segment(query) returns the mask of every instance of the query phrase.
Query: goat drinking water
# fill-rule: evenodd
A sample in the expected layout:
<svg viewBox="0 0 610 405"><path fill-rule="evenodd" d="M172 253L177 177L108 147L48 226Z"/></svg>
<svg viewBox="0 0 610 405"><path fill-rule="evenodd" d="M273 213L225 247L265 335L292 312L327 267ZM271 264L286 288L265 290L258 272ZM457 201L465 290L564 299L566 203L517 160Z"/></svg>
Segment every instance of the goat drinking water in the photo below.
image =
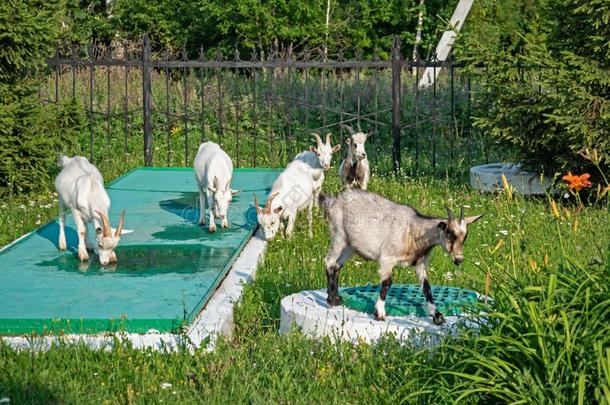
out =
<svg viewBox="0 0 610 405"><path fill-rule="evenodd" d="M235 194L240 192L230 188L233 171L233 165L229 156L215 142L207 142L200 145L194 161L194 170L199 189L200 211L199 223L205 226L205 212L206 200L209 211L209 226L208 230L211 232L216 232L215 216L220 217L222 227L227 229L228 225L227 212L229 204Z"/></svg>
<svg viewBox="0 0 610 405"><path fill-rule="evenodd" d="M64 228L65 224L65 211L71 210L78 231L78 256L81 261L87 261L89 257L87 250L93 249L87 237L86 223L92 223L96 231L97 241L97 248L100 264L104 266L111 262L116 262L117 258L114 251L120 240L124 223L124 212L122 213L117 229L113 232L108 219L108 212L110 205L110 200L104 188L103 179L97 168L84 157L76 156L71 158L61 155L58 160L59 165L62 169L55 181L55 186L58 194L59 214L59 251L67 248Z"/></svg>
<svg viewBox="0 0 610 405"><path fill-rule="evenodd" d="M439 244L450 254L454 264L458 265L463 262L462 248L467 236L468 226L483 215L464 217L463 207L459 218L455 218L452 212L447 208L448 218L429 217L421 214L412 207L395 203L376 194L356 189L348 189L336 198L321 196L321 205L325 208L329 222L331 241L329 250L325 260L327 279L327 302L331 305L339 305L341 301L338 291L338 274L345 262L355 253L368 260L378 261L381 284L380 296L375 306L376 317L379 321L385 319L385 299L391 284L392 269L398 264L415 266L428 306L428 311L435 324L442 324L444 320L443 315L436 310L427 277L427 270L431 250Z"/></svg>
<svg viewBox="0 0 610 405"><path fill-rule="evenodd" d="M348 131L350 135L345 141L349 145L346 157L342 162L339 168L339 176L344 188L356 188L367 189L370 176L369 164L364 144L370 135L363 133L360 129L357 133L351 126L343 125Z"/></svg>

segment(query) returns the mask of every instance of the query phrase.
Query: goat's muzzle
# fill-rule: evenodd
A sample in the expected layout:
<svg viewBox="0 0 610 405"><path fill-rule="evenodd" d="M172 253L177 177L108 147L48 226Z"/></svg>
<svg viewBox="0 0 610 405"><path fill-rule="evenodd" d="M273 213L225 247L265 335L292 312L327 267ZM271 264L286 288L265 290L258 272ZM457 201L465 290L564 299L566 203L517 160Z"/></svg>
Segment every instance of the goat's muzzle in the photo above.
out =
<svg viewBox="0 0 610 405"><path fill-rule="evenodd" d="M462 256L454 256L452 259L454 264L457 265L461 265L463 263L464 259Z"/></svg>

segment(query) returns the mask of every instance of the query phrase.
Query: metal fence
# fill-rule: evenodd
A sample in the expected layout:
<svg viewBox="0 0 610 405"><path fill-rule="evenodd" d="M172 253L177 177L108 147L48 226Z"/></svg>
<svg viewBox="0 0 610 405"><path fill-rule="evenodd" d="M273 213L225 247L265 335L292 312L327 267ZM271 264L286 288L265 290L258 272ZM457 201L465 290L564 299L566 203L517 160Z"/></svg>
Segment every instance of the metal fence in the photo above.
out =
<svg viewBox="0 0 610 405"><path fill-rule="evenodd" d="M201 50L197 58L189 59L187 50L175 53L166 50L157 50L145 36L141 44L126 44L105 48L93 45L60 50L46 62L54 71L40 97L56 103L68 96L80 99L86 111L88 127L87 152L92 160L116 159L120 154L133 165L191 165L199 143L205 140L216 140L230 154L236 166L282 166L311 143L311 132L332 133L334 142L341 142L345 135L342 123L374 133L367 148L375 169L379 171L401 171L413 174L444 173L465 168L471 163L488 159L486 140L474 131L471 124L471 79L458 64L449 61L404 59L398 37L385 56L364 60L357 52L355 59L345 59L340 52L331 56L320 50L299 53L253 52L249 58L243 60L237 51L229 60L218 52L211 55ZM420 86L423 72L436 74L442 72L430 86Z"/></svg>

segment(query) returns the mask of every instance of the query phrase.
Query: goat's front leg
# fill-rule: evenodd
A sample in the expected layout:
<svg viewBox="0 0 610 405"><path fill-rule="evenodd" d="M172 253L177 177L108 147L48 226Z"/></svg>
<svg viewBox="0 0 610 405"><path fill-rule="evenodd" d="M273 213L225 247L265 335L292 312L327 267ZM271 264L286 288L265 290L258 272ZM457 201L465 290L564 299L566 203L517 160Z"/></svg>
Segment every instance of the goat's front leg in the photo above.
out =
<svg viewBox="0 0 610 405"><path fill-rule="evenodd" d="M382 259L380 262L380 266L379 271L381 288L379 297L375 305L375 315L377 320L385 320L386 316L385 309L385 302L388 291L392 283L391 275L395 263L391 261L386 261Z"/></svg>
<svg viewBox="0 0 610 405"><path fill-rule="evenodd" d="M319 187L313 189L313 204L314 208L319 209L319 196L321 191L321 187Z"/></svg>
<svg viewBox="0 0 610 405"><path fill-rule="evenodd" d="M434 324L439 325L443 324L445 321L442 313L438 312L436 309L430 287L430 285L427 279L427 269L429 258L429 256L425 256L417 260L416 267L416 272L422 287L423 294L427 302L428 312L431 317Z"/></svg>
<svg viewBox="0 0 610 405"><path fill-rule="evenodd" d="M71 210L76 224L78 236L78 256L81 261L85 261L89 260L89 256L87 252L85 240L86 236L86 226L79 212L75 210Z"/></svg>
<svg viewBox="0 0 610 405"><path fill-rule="evenodd" d="M292 237L295 220L296 220L297 213L296 211L294 212L289 212L287 216L287 221L285 233L286 233L286 237L287 239L291 239Z"/></svg>
<svg viewBox="0 0 610 405"><path fill-rule="evenodd" d="M313 205L315 200L311 200L309 204L307 209L308 231L308 235L311 239L313 236L312 224L313 220Z"/></svg>
<svg viewBox="0 0 610 405"><path fill-rule="evenodd" d="M61 251L65 251L67 248L67 246L65 234L65 207L60 200L59 205L59 230L58 249Z"/></svg>
<svg viewBox="0 0 610 405"><path fill-rule="evenodd" d="M199 195L200 209L200 213L198 223L201 225L205 225L205 214L206 198L207 198L205 189L201 187L199 187Z"/></svg>
<svg viewBox="0 0 610 405"><path fill-rule="evenodd" d="M208 231L212 233L216 231L216 227L214 213L215 204L213 195L211 193L207 192L207 203L209 211L209 224Z"/></svg>
<svg viewBox="0 0 610 405"><path fill-rule="evenodd" d="M366 172L361 182L361 187L363 190L367 190L370 178L370 175L367 173Z"/></svg>

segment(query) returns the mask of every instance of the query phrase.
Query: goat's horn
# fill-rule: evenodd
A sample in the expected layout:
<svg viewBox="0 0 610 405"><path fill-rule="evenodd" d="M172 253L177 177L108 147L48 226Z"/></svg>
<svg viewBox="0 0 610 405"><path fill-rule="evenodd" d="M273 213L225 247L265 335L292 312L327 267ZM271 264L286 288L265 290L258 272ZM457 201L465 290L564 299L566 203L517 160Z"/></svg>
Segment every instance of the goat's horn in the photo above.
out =
<svg viewBox="0 0 610 405"><path fill-rule="evenodd" d="M276 192L274 193L268 197L268 198L265 205L265 212L268 213L270 212L271 208L271 204L273 200L279 193L280 192Z"/></svg>
<svg viewBox="0 0 610 405"><path fill-rule="evenodd" d="M350 126L346 124L342 124L343 127L348 131L350 135L353 135L355 133L354 129Z"/></svg>
<svg viewBox="0 0 610 405"><path fill-rule="evenodd" d="M446 208L448 216L448 218L450 221L454 219L454 217L453 213L450 208L446 206L445 208Z"/></svg>
<svg viewBox="0 0 610 405"><path fill-rule="evenodd" d="M115 238L121 237L120 236L124 225L125 215L125 210L123 210L121 214L121 215L118 226L115 232Z"/></svg>
<svg viewBox="0 0 610 405"><path fill-rule="evenodd" d="M107 237L111 236L111 227L107 216L101 212L96 210L95 212L97 213L100 218L102 222L102 236Z"/></svg>
<svg viewBox="0 0 610 405"><path fill-rule="evenodd" d="M330 145L331 143L331 138L332 134L331 133L327 133L326 138L326 144Z"/></svg>
<svg viewBox="0 0 610 405"><path fill-rule="evenodd" d="M323 143L320 137L317 133L313 133L313 131L311 134L315 139L318 144L318 145Z"/></svg>
<svg viewBox="0 0 610 405"><path fill-rule="evenodd" d="M464 206L461 206L461 210L460 219L461 222L464 221Z"/></svg>
<svg viewBox="0 0 610 405"><path fill-rule="evenodd" d="M261 211L259 204L258 198L257 197L255 193L253 193L254 203L255 208L256 208L257 213L260 213Z"/></svg>

